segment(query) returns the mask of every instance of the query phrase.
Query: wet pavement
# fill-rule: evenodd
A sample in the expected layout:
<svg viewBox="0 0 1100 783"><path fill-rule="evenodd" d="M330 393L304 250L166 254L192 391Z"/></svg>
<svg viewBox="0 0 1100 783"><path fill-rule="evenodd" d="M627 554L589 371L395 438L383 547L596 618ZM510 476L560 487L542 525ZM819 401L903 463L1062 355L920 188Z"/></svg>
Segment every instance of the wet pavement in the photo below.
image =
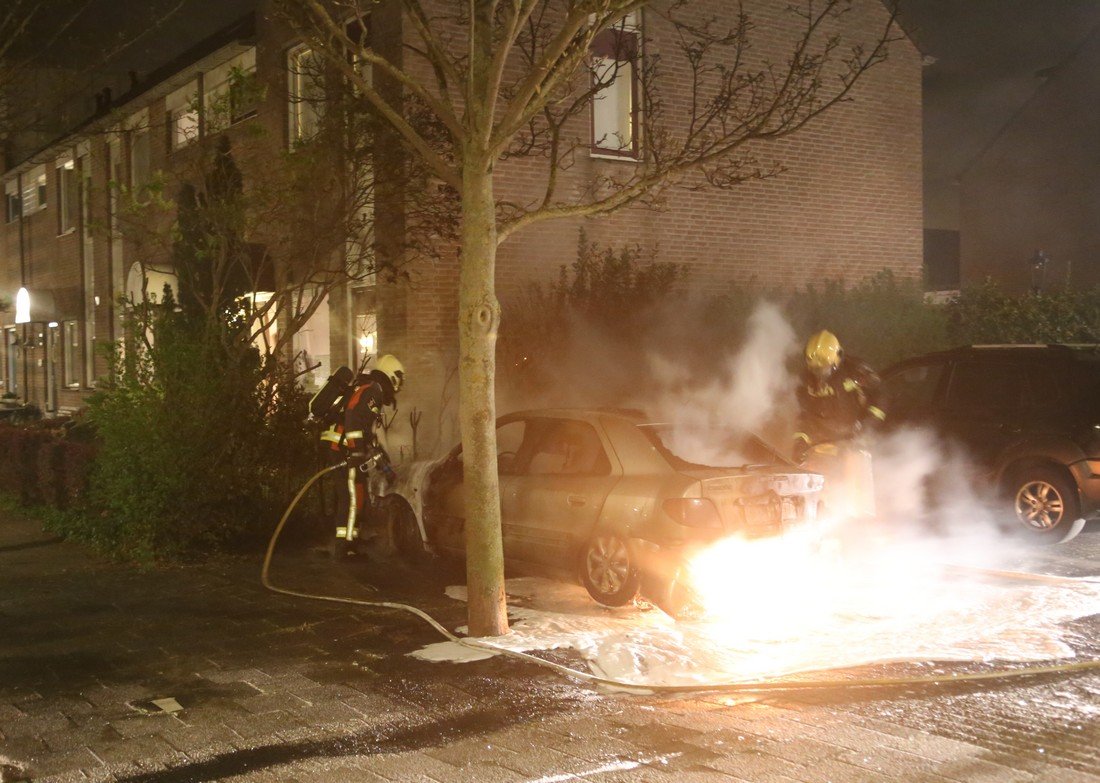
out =
<svg viewBox="0 0 1100 783"><path fill-rule="evenodd" d="M410 615L305 601L271 594L259 587L256 558L222 559L194 566L142 570L101 560L76 545L54 541L26 517L0 514L0 755L29 766L35 780L167 783L218 780L267 781L461 781L552 783L559 781L802 781L1100 781L1100 672L993 683L866 690L823 690L758 698L715 694L674 698L602 693L533 665L500 658L460 664L424 662L407 655L439 637ZM464 606L443 596L447 573L425 578L396 566L364 561L334 568L319 554L301 550L276 559L276 581L314 591L417 603L453 629L463 624ZM1032 565L1046 572L1081 576L1100 573L1100 530L1094 526L1068 545L1036 551ZM1074 623L1073 645L1081 655L1100 657L1100 616ZM909 666L919 674L932 666Z"/></svg>

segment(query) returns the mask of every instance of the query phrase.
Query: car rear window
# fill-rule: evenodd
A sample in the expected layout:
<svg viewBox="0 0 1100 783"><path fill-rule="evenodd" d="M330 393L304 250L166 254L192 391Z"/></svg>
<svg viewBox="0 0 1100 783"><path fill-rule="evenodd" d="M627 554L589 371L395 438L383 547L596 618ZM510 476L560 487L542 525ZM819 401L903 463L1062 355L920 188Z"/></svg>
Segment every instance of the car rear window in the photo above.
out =
<svg viewBox="0 0 1100 783"><path fill-rule="evenodd" d="M790 463L757 436L751 433L730 431L715 431L711 442L707 444L707 450L712 453L721 453L725 459L719 460L722 464L700 464L685 459L676 454L668 443L673 442L671 426L658 424L648 424L638 426L647 438L675 470L726 469L738 469L750 464L755 465L786 465Z"/></svg>

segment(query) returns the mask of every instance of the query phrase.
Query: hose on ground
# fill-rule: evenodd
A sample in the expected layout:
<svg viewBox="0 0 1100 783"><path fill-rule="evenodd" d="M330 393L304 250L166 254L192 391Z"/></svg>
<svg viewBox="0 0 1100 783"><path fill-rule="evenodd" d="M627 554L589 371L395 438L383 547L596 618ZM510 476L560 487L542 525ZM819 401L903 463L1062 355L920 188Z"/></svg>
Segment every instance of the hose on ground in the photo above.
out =
<svg viewBox="0 0 1100 783"><path fill-rule="evenodd" d="M1076 672L1100 669L1100 660L1075 661L1058 664L961 673L865 678L766 679L762 680L674 685L640 685L583 671L528 653L509 649L486 640L457 636L426 612L415 606L398 602L378 601L310 593L276 586L270 579L270 566L278 540L295 508L311 487L327 473L347 466L344 462L319 470L301 488L283 513L268 544L261 571L261 582L266 589L279 594L299 598L364 607L382 608L411 613L424 621L449 641L480 652L502 655L551 669L568 677L620 691L641 694L663 693L678 694L709 692L727 693L736 692L754 693L758 692L890 687L998 680ZM1009 578L1031 578L1039 575L1000 571L995 571L996 575ZM1042 581L1078 582L1072 579L1048 576ZM800 674L825 673L835 670L806 671Z"/></svg>

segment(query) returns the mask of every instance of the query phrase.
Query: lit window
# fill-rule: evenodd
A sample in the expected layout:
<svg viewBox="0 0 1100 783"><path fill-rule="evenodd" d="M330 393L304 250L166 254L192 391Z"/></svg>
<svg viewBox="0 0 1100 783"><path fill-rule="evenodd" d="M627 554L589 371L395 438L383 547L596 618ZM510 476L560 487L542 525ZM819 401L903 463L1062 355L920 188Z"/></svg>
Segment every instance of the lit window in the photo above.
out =
<svg viewBox="0 0 1100 783"><path fill-rule="evenodd" d="M80 384L79 375L81 365L80 361L81 339L78 321L74 320L63 321L63 377L62 382L68 388L78 388Z"/></svg>
<svg viewBox="0 0 1100 783"><path fill-rule="evenodd" d="M193 80L166 96L166 106L167 122L169 130L169 142L172 149L180 149L199 137L199 100L197 90L197 81Z"/></svg>
<svg viewBox="0 0 1100 783"><path fill-rule="evenodd" d="M25 175L23 181L22 205L24 215L46 207L48 199L47 186L47 178L45 166L38 166Z"/></svg>
<svg viewBox="0 0 1100 783"><path fill-rule="evenodd" d="M74 162L71 158L60 162L57 167L58 181L58 234L64 234L75 229L79 198L77 173Z"/></svg>
<svg viewBox="0 0 1100 783"><path fill-rule="evenodd" d="M295 368L301 383L309 390L315 390L324 385L331 372L330 316L327 295L323 295L318 289L308 288L303 293L302 303L312 303L317 295L322 297L315 310L293 336L292 340ZM291 317L301 317L298 313Z"/></svg>
<svg viewBox="0 0 1100 783"><path fill-rule="evenodd" d="M253 47L212 69L204 75L204 90L203 103L206 125L213 130L221 129L255 115L259 96L255 83L256 61L256 51Z"/></svg>
<svg viewBox="0 0 1100 783"><path fill-rule="evenodd" d="M594 153L636 158L639 149L638 128L638 81L637 64L640 48L640 35L636 15L630 14L620 22L598 34L593 41L591 49L593 85L601 88L593 98L592 119L592 148Z"/></svg>
<svg viewBox="0 0 1100 783"><path fill-rule="evenodd" d="M7 222L12 222L18 219L21 215L21 202L18 179L14 178L5 183L5 211Z"/></svg>
<svg viewBox="0 0 1100 783"><path fill-rule="evenodd" d="M323 110L323 102L325 97L322 59L306 46L300 46L291 50L288 55L289 117L290 140L292 146L307 141L316 135Z"/></svg>

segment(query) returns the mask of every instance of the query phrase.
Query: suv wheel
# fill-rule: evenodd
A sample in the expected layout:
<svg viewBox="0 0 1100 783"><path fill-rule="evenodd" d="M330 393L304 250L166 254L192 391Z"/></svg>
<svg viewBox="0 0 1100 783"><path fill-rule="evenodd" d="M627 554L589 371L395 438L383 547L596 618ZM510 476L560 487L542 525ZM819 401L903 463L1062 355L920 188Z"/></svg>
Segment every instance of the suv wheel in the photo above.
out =
<svg viewBox="0 0 1100 783"><path fill-rule="evenodd" d="M1009 486L1016 518L1033 532L1044 534L1070 527L1080 515L1080 507L1076 485L1058 470L1047 466L1035 466L1015 471Z"/></svg>

